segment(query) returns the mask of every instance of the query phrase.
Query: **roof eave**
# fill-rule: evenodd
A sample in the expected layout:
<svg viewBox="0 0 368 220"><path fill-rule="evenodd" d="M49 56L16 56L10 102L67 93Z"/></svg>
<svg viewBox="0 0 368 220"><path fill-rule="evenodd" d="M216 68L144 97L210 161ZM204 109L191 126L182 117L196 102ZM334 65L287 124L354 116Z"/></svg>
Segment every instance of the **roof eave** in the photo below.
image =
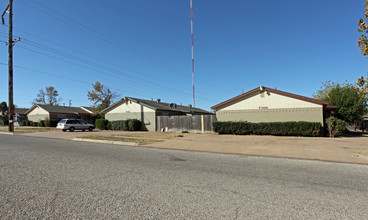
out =
<svg viewBox="0 0 368 220"><path fill-rule="evenodd" d="M294 94L278 90L265 87L262 86L263 90L273 92L278 94L283 95L294 98L302 100L316 104L327 106L329 105L329 103L324 101L318 100L311 98ZM210 108L217 111L224 107L231 104L239 99L247 96L254 93L254 92L261 91L260 88L256 88L254 89L249 91L245 93L239 95L235 97L220 103L216 105Z"/></svg>
<svg viewBox="0 0 368 220"><path fill-rule="evenodd" d="M132 101L138 104L140 104L144 106L153 110L161 110L161 109L154 107L145 103L141 101L139 101L135 99L130 97L126 97L127 99Z"/></svg>
<svg viewBox="0 0 368 220"><path fill-rule="evenodd" d="M34 104L30 109L25 112L25 115L27 115L31 112L37 107L39 107L43 109L43 108L38 105L39 104Z"/></svg>

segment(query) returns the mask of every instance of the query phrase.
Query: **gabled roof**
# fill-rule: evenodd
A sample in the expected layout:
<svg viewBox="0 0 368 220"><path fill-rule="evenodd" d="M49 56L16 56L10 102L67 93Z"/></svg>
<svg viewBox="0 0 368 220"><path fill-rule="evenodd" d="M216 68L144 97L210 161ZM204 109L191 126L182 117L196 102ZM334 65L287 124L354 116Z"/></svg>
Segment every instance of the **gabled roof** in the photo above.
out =
<svg viewBox="0 0 368 220"><path fill-rule="evenodd" d="M28 110L28 108L15 108L14 111L15 114L20 114L18 115L25 114Z"/></svg>
<svg viewBox="0 0 368 220"><path fill-rule="evenodd" d="M97 108L92 107L82 106L79 108L83 108L82 109L87 111L88 112L92 114L96 109Z"/></svg>
<svg viewBox="0 0 368 220"><path fill-rule="evenodd" d="M25 114L29 114L32 111L37 107L39 107L45 110L50 113L57 113L74 114L89 114L91 113L79 107L74 107L58 106L48 105L36 104L28 110Z"/></svg>
<svg viewBox="0 0 368 220"><path fill-rule="evenodd" d="M105 113L113 109L123 103L129 100L142 105L153 110L169 111L176 112L191 113L208 114L212 114L212 113L199 108L196 108L188 106L179 105L172 103L168 103L159 101L148 100L130 97L125 97L125 98L115 103L109 107L101 111L101 113Z"/></svg>
<svg viewBox="0 0 368 220"><path fill-rule="evenodd" d="M234 103L254 93L263 91L267 91L282 95L301 100L313 103L318 104L325 106L327 106L330 104L327 102L323 101L307 97L294 94L286 92L279 90L269 88L261 86L242 94L211 107L211 108L215 110L220 109L226 106ZM337 106L330 106L334 108Z"/></svg>

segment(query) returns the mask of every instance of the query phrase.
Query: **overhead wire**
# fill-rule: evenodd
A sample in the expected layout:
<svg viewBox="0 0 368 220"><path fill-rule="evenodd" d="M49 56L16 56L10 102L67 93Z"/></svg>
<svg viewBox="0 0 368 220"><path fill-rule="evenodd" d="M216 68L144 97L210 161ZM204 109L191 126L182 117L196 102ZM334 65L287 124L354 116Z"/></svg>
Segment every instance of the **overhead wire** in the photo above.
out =
<svg viewBox="0 0 368 220"><path fill-rule="evenodd" d="M85 32L87 30L96 34L95 36L102 37L104 39L110 39L109 43L110 42L115 45L119 43L114 41L106 36L105 36L90 28L66 16L61 14L54 10L37 2L30 0L36 4L53 12L58 15L68 19L79 25L74 25L73 23L66 21L55 16L31 5L27 3L23 2L27 5L37 10L41 11L45 14L65 23ZM68 55L63 52L58 51L52 48L45 48L44 46L36 45L35 46L35 42L28 40L28 43L35 47L54 53L64 56L68 57L70 59L74 56L74 59L97 68L104 68L100 65L82 58L75 57L74 55ZM139 53L142 55L147 57L147 55L143 54L135 49L128 46L129 45L123 45L129 48L127 50L133 50L133 52ZM135 81L136 83L140 83L141 85L148 86L154 88L156 88L152 86L153 82L145 83ZM23 47L23 49L31 51L36 53L41 53L34 50L27 48ZM58 58L56 58L65 62L71 63L74 65L78 65L78 64ZM207 100L214 101L214 100L203 97L198 96L198 98ZM175 72L179 72L184 73L183 71L176 69ZM182 95L184 93L180 90L178 94ZM127 77L123 79L133 81ZM161 90L163 86L157 84ZM171 87L168 91L172 92L173 90ZM48 56L50 56L46 54L42 53L41 54ZM120 76L113 75L115 78ZM167 67L171 65L166 65L166 69L168 69ZM109 68L111 72L112 71L116 71ZM190 95L189 93L185 92L185 94ZM138 72L133 70L129 69L131 71ZM59 44L60 47L64 45ZM77 49L73 51L78 52ZM122 73L122 71L118 71L118 72ZM97 71L93 69L92 69L90 70ZM137 77L132 76L136 79ZM122 49L127 49L126 47ZM157 61L154 57L153 59ZM96 57L90 56L94 58ZM169 68L169 70L173 70ZM107 74L109 73L103 72ZM86 55L88 54L83 53ZM121 48L121 46L118 47ZM151 58L153 57L148 57ZM123 73L126 74L128 73ZM142 74L144 73L139 73ZM153 76L148 76L151 77Z"/></svg>
<svg viewBox="0 0 368 220"><path fill-rule="evenodd" d="M70 25L86 33L91 32L97 37L105 41L105 43L107 39L107 42L122 49L127 50L137 55L145 57L145 58L150 60L166 69L173 71L177 73L183 74L187 75L187 73L168 64L164 63L161 61L155 58L137 50L135 48L112 39L112 38L101 33L67 16L56 11L51 8L33 0L28 0L40 6L41 7L75 23L76 25L73 24L57 17L53 15L23 1L19 1L43 13L60 21ZM221 87L218 87L213 85L206 82L201 81L200 84L205 84L209 87L228 92ZM93 11L94 10L89 7L88 8ZM83 28L85 29L81 29L81 27Z"/></svg>
<svg viewBox="0 0 368 220"><path fill-rule="evenodd" d="M24 70L40 74L48 76L51 76L74 82L82 84L91 85L95 82L88 82L73 78L71 78L56 74L50 72L46 72L37 70L30 68L24 67L17 65L13 65L15 68ZM129 92L124 90L118 89L120 88L108 87L110 88L116 90L114 91L119 91L124 93L128 93L141 96L148 98L153 98L146 95L141 94L129 91ZM0 63L0 65L7 65L5 66L9 65L5 63Z"/></svg>
<svg viewBox="0 0 368 220"><path fill-rule="evenodd" d="M87 69L95 72L104 74L136 83L144 86L149 87L156 89L158 88L162 90L163 89L167 91L172 93L172 92L176 93L180 95L187 94L189 97L191 94L157 84L150 81L144 80L144 79L132 76L128 77L121 76L122 71L115 70L110 68L106 66L100 65L90 61L56 50L36 43L36 44L31 45L38 48L43 49L49 52L58 54L67 58L75 60L78 60L83 63L90 66L85 66L68 60L38 51L19 45L18 47L26 50L46 56L49 58L55 59L61 61ZM107 69L109 72L99 70L95 69L96 68ZM210 101L214 101L205 97L200 98ZM23 39L27 45L27 40ZM4 35L2 32L0 35ZM89 67L91 66L95 68Z"/></svg>
<svg viewBox="0 0 368 220"><path fill-rule="evenodd" d="M56 11L51 8L33 0L26 0L32 2L60 16L73 22L73 23L64 20L59 18L60 17L55 16L48 12L46 12L24 1L20 1L20 2L41 12L62 22L72 26L82 31L90 34L91 33L93 34L100 39L112 45L128 51L144 58L171 71L179 72L184 74L186 73L168 64L166 64L153 57L142 52L128 45L121 42L119 42L113 39L109 36L102 34L99 32L75 20Z"/></svg>

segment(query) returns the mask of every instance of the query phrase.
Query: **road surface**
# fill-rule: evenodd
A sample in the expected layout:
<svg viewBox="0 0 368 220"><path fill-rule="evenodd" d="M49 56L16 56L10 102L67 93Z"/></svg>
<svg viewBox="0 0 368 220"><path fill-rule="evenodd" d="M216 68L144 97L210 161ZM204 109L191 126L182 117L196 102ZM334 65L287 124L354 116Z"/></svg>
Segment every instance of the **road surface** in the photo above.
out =
<svg viewBox="0 0 368 220"><path fill-rule="evenodd" d="M368 165L363 165L287 159L168 150L77 142L73 141L0 134L0 219L23 219L36 218L59 219L103 219L107 218L124 219L368 219Z"/></svg>

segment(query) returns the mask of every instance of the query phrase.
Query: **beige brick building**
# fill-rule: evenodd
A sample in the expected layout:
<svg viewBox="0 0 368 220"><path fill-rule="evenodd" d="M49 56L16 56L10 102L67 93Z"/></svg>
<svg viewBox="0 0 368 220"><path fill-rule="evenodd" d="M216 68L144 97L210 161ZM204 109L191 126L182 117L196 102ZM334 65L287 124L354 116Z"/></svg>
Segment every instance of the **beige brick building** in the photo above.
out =
<svg viewBox="0 0 368 220"><path fill-rule="evenodd" d="M163 102L159 99L155 100L148 100L130 97L126 97L121 100L117 102L109 107L101 111L102 114L105 114L105 118L110 121L122 120L133 119L139 119L142 123L142 130L155 131L157 130L157 116L168 116L191 115L208 115L213 114L202 109L189 106L178 105L174 103L167 103Z"/></svg>
<svg viewBox="0 0 368 220"><path fill-rule="evenodd" d="M324 119L330 116L337 107L335 106L329 106L329 103L315 99L261 86L260 87L247 92L213 106L212 108L216 113L217 121L244 121L256 123L261 122L275 122L298 121L319 122L324 126Z"/></svg>

